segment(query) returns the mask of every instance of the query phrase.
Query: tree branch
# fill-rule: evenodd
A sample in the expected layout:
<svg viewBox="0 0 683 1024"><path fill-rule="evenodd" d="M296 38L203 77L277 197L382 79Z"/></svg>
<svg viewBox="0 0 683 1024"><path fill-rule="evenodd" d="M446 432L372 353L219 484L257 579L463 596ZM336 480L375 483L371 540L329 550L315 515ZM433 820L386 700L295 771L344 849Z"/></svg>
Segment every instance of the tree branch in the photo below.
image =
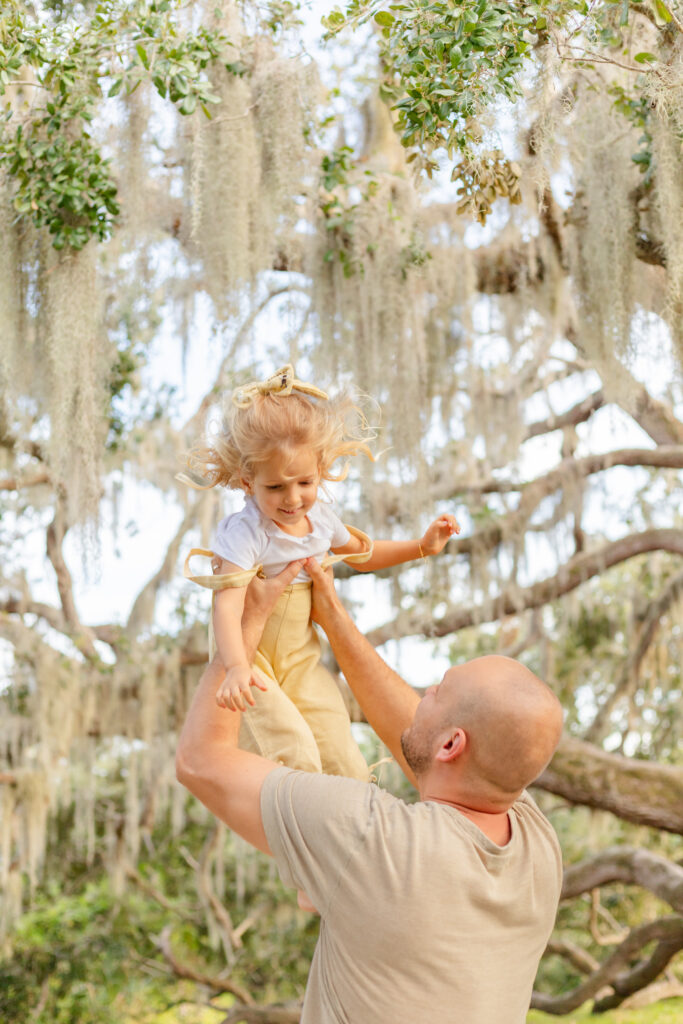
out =
<svg viewBox="0 0 683 1024"><path fill-rule="evenodd" d="M645 849L627 846L614 846L565 868L561 897L562 901L573 899L596 888L615 882L638 886L647 889L678 912L683 914L683 867Z"/></svg>
<svg viewBox="0 0 683 1024"><path fill-rule="evenodd" d="M495 598L487 600L477 607L450 608L442 618L434 620L429 614L417 609L401 613L394 619L368 632L367 637L376 647L389 640L419 634L429 637L445 636L471 626L492 621L549 603L574 590L590 578L637 555L657 550L667 551L683 556L683 530L669 529L650 529L637 534L632 534L593 550L578 554L560 568L555 575L514 593L504 593ZM449 542L448 550L454 553L471 551L474 539Z"/></svg>
<svg viewBox="0 0 683 1024"><path fill-rule="evenodd" d="M525 434L525 440L557 430L567 426L575 426L589 419L594 412L605 405L606 401L603 390L601 389L583 399L564 413L557 415L552 415L547 419L530 424L527 428Z"/></svg>
<svg viewBox="0 0 683 1024"><path fill-rule="evenodd" d="M203 985L217 992L227 991L233 994L247 1006L252 1006L254 1001L249 992L241 986L225 978L207 975L193 969L179 961L173 953L170 940L171 926L166 926L157 940L157 945L174 972L177 976L191 980Z"/></svg>
<svg viewBox="0 0 683 1024"><path fill-rule="evenodd" d="M0 481L0 490L18 490L32 487L51 482L50 476L46 471L42 471L29 476L22 477L20 476L8 477Z"/></svg>
<svg viewBox="0 0 683 1024"><path fill-rule="evenodd" d="M99 660L93 641L92 633L81 624L75 605L71 575L63 555L62 544L68 528L65 519L64 501L61 495L58 495L53 519L47 530L46 541L46 552L55 572L58 591L66 624L72 639L88 660L95 661Z"/></svg>
<svg viewBox="0 0 683 1024"><path fill-rule="evenodd" d="M657 962L661 964L658 970L658 974L678 949L683 948L683 918L676 915L642 925L633 929L626 938L591 976L569 992L556 996L533 992L531 1007L545 1012L560 1015L571 1012L606 985L616 986L618 978L621 984L628 984L621 972L645 945L653 941L658 941L665 949L664 953L657 956ZM649 974L647 967L648 962L637 967L633 973ZM661 962L666 954L668 959ZM625 992L620 1001L629 993Z"/></svg>
<svg viewBox="0 0 683 1024"><path fill-rule="evenodd" d="M463 493L481 494L518 492L538 494L534 504L551 494L565 483L583 479L617 466L667 468L683 468L683 445L662 445L652 449L634 448L617 450L576 459L566 459L543 476L525 482L493 479L471 484L449 481L440 475L434 489L430 489L430 497L434 500L452 499Z"/></svg>
<svg viewBox="0 0 683 1024"><path fill-rule="evenodd" d="M24 597L10 596L0 602L0 614L23 616L29 614L41 619L50 627L63 634L76 644L77 638L72 632L62 610L42 602L34 601ZM88 627L90 633L97 639L115 648L120 641L122 632L121 628L114 624L103 624L95 626Z"/></svg>
<svg viewBox="0 0 683 1024"><path fill-rule="evenodd" d="M186 512L175 534L169 544L161 566L158 570L139 592L134 602L126 624L125 631L128 636L136 636L153 622L156 604L156 598L161 587L173 577L176 567L181 543L186 534L195 522L196 516L196 508L193 504Z"/></svg>
<svg viewBox="0 0 683 1024"><path fill-rule="evenodd" d="M553 938L548 942L544 956L552 954L559 956L569 961L576 970L583 974L589 974L599 968L599 962L589 953L581 947L565 939L559 939Z"/></svg>
<svg viewBox="0 0 683 1024"><path fill-rule="evenodd" d="M683 835L683 769L677 766L646 761L605 752L596 746L573 737L564 736L549 766L535 782L534 786L561 796L572 803L609 811L622 819ZM683 906L670 898L671 906L683 911ZM683 872L678 883L683 890Z"/></svg>

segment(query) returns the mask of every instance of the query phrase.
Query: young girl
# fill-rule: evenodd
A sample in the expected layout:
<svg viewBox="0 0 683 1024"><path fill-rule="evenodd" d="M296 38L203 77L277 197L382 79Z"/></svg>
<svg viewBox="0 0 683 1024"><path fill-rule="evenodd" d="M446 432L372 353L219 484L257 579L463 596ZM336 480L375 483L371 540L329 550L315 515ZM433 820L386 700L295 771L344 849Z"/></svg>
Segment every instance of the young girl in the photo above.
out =
<svg viewBox="0 0 683 1024"><path fill-rule="evenodd" d="M243 647L241 623L246 587L256 573L274 577L291 561L313 557L328 565L342 559L367 572L440 552L451 535L460 529L452 514L436 518L420 540L371 542L363 532L343 525L327 502L318 498L321 481L342 479L346 471L334 476L330 470L337 459L370 451L349 422L358 411L348 398L331 399L322 391L295 378L292 366L285 366L272 377L234 391L222 434L209 446L193 450L191 465L215 484L242 489L246 496L244 508L220 521L210 551L192 550L186 564L186 576L214 590L213 623L216 647L227 673L215 699L225 709L245 711L240 728L240 746L297 769L368 779L368 767L352 737L348 715L336 682L320 662L320 645L311 620L311 582L304 570L281 596L267 624L252 666ZM192 576L187 565L193 554L213 555L214 577Z"/></svg>

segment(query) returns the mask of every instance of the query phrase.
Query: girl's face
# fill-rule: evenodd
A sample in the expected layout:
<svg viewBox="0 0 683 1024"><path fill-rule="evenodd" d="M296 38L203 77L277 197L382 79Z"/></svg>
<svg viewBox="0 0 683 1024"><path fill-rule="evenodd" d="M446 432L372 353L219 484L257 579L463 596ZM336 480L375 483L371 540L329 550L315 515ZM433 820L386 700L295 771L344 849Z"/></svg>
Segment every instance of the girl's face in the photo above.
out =
<svg viewBox="0 0 683 1024"><path fill-rule="evenodd" d="M320 471L315 453L306 448L300 448L288 453L276 453L266 461L259 464L251 478L242 480L245 490L253 496L261 512L286 532L301 536L308 531L307 514L315 502L320 478Z"/></svg>

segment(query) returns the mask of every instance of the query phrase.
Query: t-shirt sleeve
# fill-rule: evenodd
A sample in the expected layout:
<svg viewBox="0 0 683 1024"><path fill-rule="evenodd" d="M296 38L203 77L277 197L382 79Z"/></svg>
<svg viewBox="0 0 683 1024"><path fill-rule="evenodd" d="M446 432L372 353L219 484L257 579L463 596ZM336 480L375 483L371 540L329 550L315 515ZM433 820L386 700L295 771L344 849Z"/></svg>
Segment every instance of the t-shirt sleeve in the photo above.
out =
<svg viewBox="0 0 683 1024"><path fill-rule="evenodd" d="M244 569L250 569L261 563L266 544L266 536L258 528L258 524L254 523L238 513L225 517L217 526L212 543L212 550L222 558Z"/></svg>
<svg viewBox="0 0 683 1024"><path fill-rule="evenodd" d="M264 782L261 795L261 812L265 832L284 884L304 890L321 914L325 914L333 901L335 894L344 881L351 859L357 856L366 836L372 818L375 787L365 782L334 776L310 774L281 767L270 773Z"/></svg>
<svg viewBox="0 0 683 1024"><path fill-rule="evenodd" d="M346 527L329 505L323 502L318 502L318 513L325 528L329 530L331 539L329 545L332 549L345 546L350 541L351 535Z"/></svg>

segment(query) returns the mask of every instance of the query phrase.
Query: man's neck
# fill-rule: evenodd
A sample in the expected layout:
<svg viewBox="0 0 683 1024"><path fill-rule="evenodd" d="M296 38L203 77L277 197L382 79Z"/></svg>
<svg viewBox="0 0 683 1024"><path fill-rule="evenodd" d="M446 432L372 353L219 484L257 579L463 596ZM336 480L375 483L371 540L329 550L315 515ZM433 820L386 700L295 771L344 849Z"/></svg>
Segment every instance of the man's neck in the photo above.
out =
<svg viewBox="0 0 683 1024"><path fill-rule="evenodd" d="M420 800L437 802L452 807L462 814L475 824L485 836L500 847L507 845L511 837L511 830L510 821L507 810L484 810L472 807L454 800L425 793Z"/></svg>

